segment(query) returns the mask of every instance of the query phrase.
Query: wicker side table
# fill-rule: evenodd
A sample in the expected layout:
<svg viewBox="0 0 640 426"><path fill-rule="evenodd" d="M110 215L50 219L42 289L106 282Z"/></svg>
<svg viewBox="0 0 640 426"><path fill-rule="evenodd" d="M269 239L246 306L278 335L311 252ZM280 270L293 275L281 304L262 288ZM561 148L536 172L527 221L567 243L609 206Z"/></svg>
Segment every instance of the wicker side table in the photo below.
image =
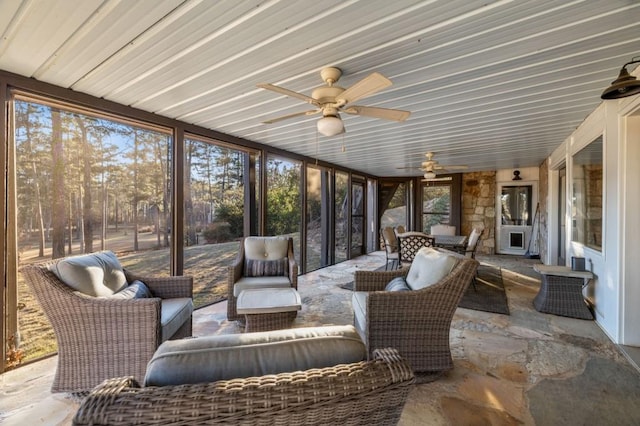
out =
<svg viewBox="0 0 640 426"><path fill-rule="evenodd" d="M534 270L541 274L541 287L533 302L535 309L541 312L575 318L592 320L594 317L585 300L582 291L589 281L593 278L593 274L588 271L575 271L568 267L562 266L538 265L534 265Z"/></svg>
<svg viewBox="0 0 640 426"><path fill-rule="evenodd" d="M297 311L301 309L301 301L299 293L293 288L268 288L264 289L250 289L244 290L238 295L237 302L237 313L245 316L245 332L267 331L286 328L290 327L292 322L297 317Z"/></svg>

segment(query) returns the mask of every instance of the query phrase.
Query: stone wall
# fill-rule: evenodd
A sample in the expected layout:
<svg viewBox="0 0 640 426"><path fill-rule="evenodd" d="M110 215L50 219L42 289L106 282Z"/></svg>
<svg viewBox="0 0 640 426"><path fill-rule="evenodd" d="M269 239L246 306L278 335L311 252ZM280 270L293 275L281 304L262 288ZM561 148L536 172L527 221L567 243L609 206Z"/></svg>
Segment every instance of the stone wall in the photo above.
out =
<svg viewBox="0 0 640 426"><path fill-rule="evenodd" d="M477 247L477 253L488 254L495 254L495 228L496 214L495 210L496 188L496 171L489 172L476 172L464 173L462 179L462 208L461 229L462 235L469 235L471 231L474 227L484 230Z"/></svg>

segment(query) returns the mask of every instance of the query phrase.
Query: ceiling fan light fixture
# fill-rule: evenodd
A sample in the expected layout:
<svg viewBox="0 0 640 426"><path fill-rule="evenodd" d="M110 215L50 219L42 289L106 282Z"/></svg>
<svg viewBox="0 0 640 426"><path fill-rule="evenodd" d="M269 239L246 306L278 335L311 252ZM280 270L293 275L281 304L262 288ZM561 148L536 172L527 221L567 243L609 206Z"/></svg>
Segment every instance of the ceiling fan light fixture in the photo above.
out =
<svg viewBox="0 0 640 426"><path fill-rule="evenodd" d="M630 62L624 64L617 79L613 81L609 87L605 89L601 96L602 99L617 99L634 95L640 93L640 81L638 81L636 77L630 75L626 68L628 65L640 62L640 56L632 58Z"/></svg>
<svg viewBox="0 0 640 426"><path fill-rule="evenodd" d="M339 117L332 115L328 115L330 116L325 116L317 121L317 128L318 132L325 136L331 137L339 134L344 132L344 126L342 121Z"/></svg>
<svg viewBox="0 0 640 426"><path fill-rule="evenodd" d="M424 173L424 178L427 179L432 179L436 178L436 173L432 171L429 171Z"/></svg>

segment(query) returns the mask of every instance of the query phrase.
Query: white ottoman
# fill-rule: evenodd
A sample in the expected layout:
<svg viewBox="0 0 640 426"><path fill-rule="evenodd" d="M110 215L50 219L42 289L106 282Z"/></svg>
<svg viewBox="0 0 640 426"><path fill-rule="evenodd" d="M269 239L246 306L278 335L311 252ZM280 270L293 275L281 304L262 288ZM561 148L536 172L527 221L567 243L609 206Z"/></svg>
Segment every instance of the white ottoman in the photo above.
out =
<svg viewBox="0 0 640 426"><path fill-rule="evenodd" d="M286 328L290 328L292 321L297 317L297 311L301 309L301 301L299 293L293 288L268 288L264 289L250 289L244 290L238 295L237 302L237 313L245 316L246 323L245 328L245 332L267 331Z"/></svg>

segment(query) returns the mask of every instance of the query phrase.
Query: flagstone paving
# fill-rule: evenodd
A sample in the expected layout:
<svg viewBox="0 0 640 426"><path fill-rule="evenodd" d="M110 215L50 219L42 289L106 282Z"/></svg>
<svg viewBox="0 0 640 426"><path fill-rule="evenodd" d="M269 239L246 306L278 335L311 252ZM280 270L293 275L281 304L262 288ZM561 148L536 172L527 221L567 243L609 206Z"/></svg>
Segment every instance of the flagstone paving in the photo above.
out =
<svg viewBox="0 0 640 426"><path fill-rule="evenodd" d="M531 265L537 261L509 256L478 256L482 262L501 267L511 315L504 315L458 308L452 324L451 344L455 368L436 382L417 385L411 392L400 422L403 426L416 425L631 425L640 423L640 374L594 322L539 313L533 308L532 301L539 287L539 280ZM4 424L27 424L26 422L52 425L69 424L78 402L62 395L52 395L48 390L53 377L55 358L51 358L1 375L0 421ZM355 269L373 270L384 264L384 253L377 252L357 259L357 263L350 261L301 276L298 283L304 306L294 323L295 327L328 324L348 324L352 323L351 292L338 286L353 279ZM198 310L194 315L194 335L238 333L242 331L238 324L226 321L226 304L220 303Z"/></svg>

